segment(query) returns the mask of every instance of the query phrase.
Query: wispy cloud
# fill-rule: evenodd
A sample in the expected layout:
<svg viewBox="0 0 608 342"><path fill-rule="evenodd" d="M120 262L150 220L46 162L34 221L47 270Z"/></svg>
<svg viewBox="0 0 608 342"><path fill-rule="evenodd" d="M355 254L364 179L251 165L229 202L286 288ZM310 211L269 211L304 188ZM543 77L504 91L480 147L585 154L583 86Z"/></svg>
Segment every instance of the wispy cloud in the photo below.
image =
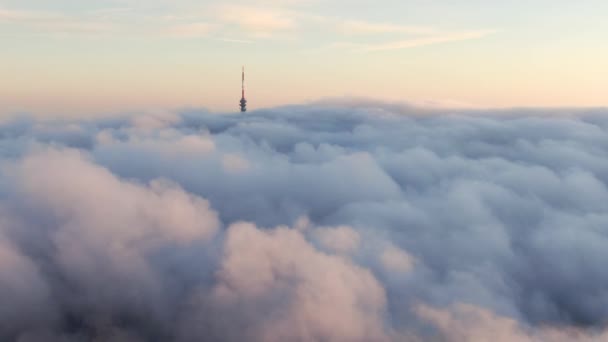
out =
<svg viewBox="0 0 608 342"><path fill-rule="evenodd" d="M0 7L0 22L28 22L44 20L51 20L63 18L64 17L60 14L52 12L35 11L27 10L21 10L9 9Z"/></svg>
<svg viewBox="0 0 608 342"><path fill-rule="evenodd" d="M217 17L218 21L226 25L235 25L239 28L246 34L250 36L261 37L268 37L274 34L293 30L297 27L297 22L295 14L288 10L277 8L251 7L249 6L222 6L217 8Z"/></svg>
<svg viewBox="0 0 608 342"><path fill-rule="evenodd" d="M435 28L420 26L414 26L398 25L387 23L375 23L357 20L347 20L343 21L340 21L335 24L340 33L352 35L359 34L369 34L392 33L422 34L432 34L438 32Z"/></svg>
<svg viewBox="0 0 608 342"><path fill-rule="evenodd" d="M6 23L22 25L34 30L49 33L98 33L108 31L112 28L112 24L108 22L91 18L87 18L71 16L59 12L24 10L19 10L0 8L0 23Z"/></svg>
<svg viewBox="0 0 608 342"><path fill-rule="evenodd" d="M205 37L209 35L215 28L215 26L211 24L202 22L194 23L173 26L167 29L166 32L169 36L185 38L190 38Z"/></svg>
<svg viewBox="0 0 608 342"><path fill-rule="evenodd" d="M7 23L25 28L26 32L47 33L69 33L92 34L121 32L130 34L153 35L183 39L208 38L233 43L251 43L257 39L302 37L319 29L326 31L336 42L331 47L361 52L396 50L450 42L478 39L493 34L495 30L445 30L436 27L398 24L387 22L374 22L327 16L305 11L294 4L301 4L301 1L287 3L283 2L268 1L236 5L210 5L168 8L161 13L139 9L135 6L101 8L78 14L57 12L0 8L0 23ZM357 40L350 41L355 35Z"/></svg>
<svg viewBox="0 0 608 342"><path fill-rule="evenodd" d="M366 52L404 49L451 42L479 39L495 33L497 30L489 29L449 30L438 27L396 24L388 22L379 22L345 19L338 17L332 17L308 15L303 15L302 18L307 19L334 32L338 36L344 39L330 45L330 47L344 49L357 52ZM357 40L350 41L353 37Z"/></svg>
<svg viewBox="0 0 608 342"><path fill-rule="evenodd" d="M252 40L239 39L227 38L215 38L215 40L220 41L231 43L244 44L252 44L255 42Z"/></svg>
<svg viewBox="0 0 608 342"><path fill-rule="evenodd" d="M359 44L353 43L346 43L341 46L353 48L354 50L366 52L392 50L404 49L450 42L464 41L483 38L496 32L495 30L480 30L476 31L469 31L449 33L442 33L419 37L415 38L398 40L382 43ZM340 46L338 43L336 46Z"/></svg>

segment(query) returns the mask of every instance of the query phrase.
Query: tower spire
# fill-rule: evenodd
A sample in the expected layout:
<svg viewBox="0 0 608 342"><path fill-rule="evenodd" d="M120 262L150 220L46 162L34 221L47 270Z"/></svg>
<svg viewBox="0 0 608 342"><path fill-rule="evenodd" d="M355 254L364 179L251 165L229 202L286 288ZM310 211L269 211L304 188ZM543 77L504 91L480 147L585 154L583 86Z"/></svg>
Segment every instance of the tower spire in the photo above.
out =
<svg viewBox="0 0 608 342"><path fill-rule="evenodd" d="M240 101L240 108L241 112L246 112L247 110L246 106L247 102L247 101L245 97L245 69L243 65L242 70L242 97Z"/></svg>

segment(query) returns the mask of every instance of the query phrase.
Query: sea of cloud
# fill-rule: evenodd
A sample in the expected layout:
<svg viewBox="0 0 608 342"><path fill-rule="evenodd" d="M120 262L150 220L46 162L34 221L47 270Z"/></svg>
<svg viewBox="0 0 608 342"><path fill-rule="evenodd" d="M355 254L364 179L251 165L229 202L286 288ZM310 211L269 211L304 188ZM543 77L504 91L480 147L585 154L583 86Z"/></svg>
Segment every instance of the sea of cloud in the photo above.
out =
<svg viewBox="0 0 608 342"><path fill-rule="evenodd" d="M83 120L44 120L22 117L0 122L0 340L5 341L417 341L608 341L608 110L462 110L428 109L370 101L337 101L232 114L186 111Z"/></svg>

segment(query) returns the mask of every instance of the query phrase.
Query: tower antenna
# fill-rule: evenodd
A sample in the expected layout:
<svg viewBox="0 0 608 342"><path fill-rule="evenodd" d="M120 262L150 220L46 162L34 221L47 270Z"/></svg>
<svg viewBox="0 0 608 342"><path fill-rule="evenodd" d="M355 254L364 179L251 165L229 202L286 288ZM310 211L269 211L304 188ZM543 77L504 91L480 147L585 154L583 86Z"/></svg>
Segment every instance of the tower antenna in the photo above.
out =
<svg viewBox="0 0 608 342"><path fill-rule="evenodd" d="M245 97L245 69L243 65L242 70L242 97L240 101L240 108L241 112L245 112L247 111L246 104L247 106L247 101Z"/></svg>

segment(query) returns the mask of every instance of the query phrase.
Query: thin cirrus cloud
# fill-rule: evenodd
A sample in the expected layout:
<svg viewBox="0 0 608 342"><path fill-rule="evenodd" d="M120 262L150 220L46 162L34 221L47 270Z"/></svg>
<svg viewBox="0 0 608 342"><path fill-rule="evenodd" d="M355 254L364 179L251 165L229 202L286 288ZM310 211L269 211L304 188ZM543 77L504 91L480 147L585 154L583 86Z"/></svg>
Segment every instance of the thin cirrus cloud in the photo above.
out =
<svg viewBox="0 0 608 342"><path fill-rule="evenodd" d="M300 10L293 5L279 6L275 4L257 5L243 5L213 5L200 8L186 13L183 8L170 8L162 15L144 10L136 12L132 7L116 8L102 8L78 14L68 14L61 12L29 10L0 8L0 23L8 23L24 28L29 32L48 33L72 33L91 34L125 32L132 34L148 34L157 35L160 31L164 37L187 39L198 38L209 38L230 43L251 43L258 39L276 38L296 35L300 37L310 34L313 27L323 27L337 41L331 47L364 52L405 49L414 47L483 38L495 32L494 30L472 30L450 31L428 26L420 26L337 18ZM355 37L363 37L364 41L353 42L340 39ZM129 29L135 23L143 24L137 30ZM393 39L389 41L379 41L390 35ZM393 37L396 35L404 35L401 39Z"/></svg>
<svg viewBox="0 0 608 342"><path fill-rule="evenodd" d="M479 30L477 31L471 31L439 33L406 39L397 40L379 43L362 43L340 42L333 44L333 47L341 48L345 48L360 52L368 52L405 49L438 44L479 39L495 33L495 30Z"/></svg>
<svg viewBox="0 0 608 342"><path fill-rule="evenodd" d="M452 42L479 39L495 33L497 30L443 30L435 27L402 25L390 23L371 22L359 20L335 20L334 26L337 32L345 36L365 36L370 42L359 43L349 42L339 42L332 44L333 47L350 49L351 50L367 52L389 50L396 50ZM406 36L403 38L393 39L386 42L377 42L378 37L396 34Z"/></svg>
<svg viewBox="0 0 608 342"><path fill-rule="evenodd" d="M420 34L430 34L437 33L436 29L430 27L398 25L387 23L376 23L358 20L344 20L338 22L336 26L339 32L349 35L368 34L395 33Z"/></svg>
<svg viewBox="0 0 608 342"><path fill-rule="evenodd" d="M70 16L57 12L43 11L17 10L0 8L0 23L18 25L38 32L57 33L94 33L107 31L112 27L109 23L97 20L92 21L77 17Z"/></svg>
<svg viewBox="0 0 608 342"><path fill-rule="evenodd" d="M280 32L284 32L294 30L297 26L297 21L293 13L283 9L273 8L263 8L243 6L223 6L216 9L218 18L224 25L235 25L247 34L260 37L267 37Z"/></svg>
<svg viewBox="0 0 608 342"><path fill-rule="evenodd" d="M64 17L56 13L40 11L21 10L9 9L0 7L0 21L9 22L17 22L46 20L53 19L61 18Z"/></svg>
<svg viewBox="0 0 608 342"><path fill-rule="evenodd" d="M194 23L178 25L170 27L166 31L167 35L175 37L188 38L192 38L204 36L207 36L214 30L215 26L211 24L202 22L197 22L199 23Z"/></svg>
<svg viewBox="0 0 608 342"><path fill-rule="evenodd" d="M216 38L216 40L230 43L243 44L253 44L254 42L253 40L239 39L230 38L220 37L221 38Z"/></svg>

